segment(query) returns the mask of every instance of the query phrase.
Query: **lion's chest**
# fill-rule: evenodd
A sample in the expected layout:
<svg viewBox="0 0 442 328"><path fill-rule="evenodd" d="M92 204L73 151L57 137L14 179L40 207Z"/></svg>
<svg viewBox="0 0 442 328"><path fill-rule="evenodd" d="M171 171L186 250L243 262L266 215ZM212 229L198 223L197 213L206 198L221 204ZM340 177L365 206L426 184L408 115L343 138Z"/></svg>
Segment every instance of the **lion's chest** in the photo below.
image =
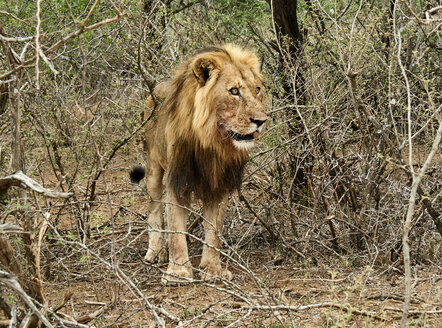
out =
<svg viewBox="0 0 442 328"><path fill-rule="evenodd" d="M246 160L226 160L212 151L194 147L189 144L184 143L176 146L169 165L167 180L172 189L179 200L190 201L192 194L198 199L205 201L220 199L234 190L240 188L242 175Z"/></svg>

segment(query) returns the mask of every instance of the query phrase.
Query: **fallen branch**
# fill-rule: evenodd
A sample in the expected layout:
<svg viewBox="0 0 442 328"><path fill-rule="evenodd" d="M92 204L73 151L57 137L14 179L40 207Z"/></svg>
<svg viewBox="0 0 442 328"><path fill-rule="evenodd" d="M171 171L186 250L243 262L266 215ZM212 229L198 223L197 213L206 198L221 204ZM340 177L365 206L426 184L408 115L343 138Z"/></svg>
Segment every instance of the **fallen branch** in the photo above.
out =
<svg viewBox="0 0 442 328"><path fill-rule="evenodd" d="M105 311L106 307L104 306L99 309L91 314L85 315L81 317L75 319L78 323L83 324L85 324L95 319Z"/></svg>
<svg viewBox="0 0 442 328"><path fill-rule="evenodd" d="M425 314L428 315L438 314L442 314L442 309L438 309L434 310L410 310L409 309L408 314L413 316ZM388 307L387 307L382 310L384 310L398 312L403 312L403 309ZM399 319L403 316L397 316L396 319Z"/></svg>
<svg viewBox="0 0 442 328"><path fill-rule="evenodd" d="M0 233L7 232L12 232L23 231L23 228L19 226L13 224L7 223L5 224L0 224Z"/></svg>
<svg viewBox="0 0 442 328"><path fill-rule="evenodd" d="M18 172L0 179L0 200L2 199L10 187L14 186L18 186L31 189L36 192L52 198L68 198L74 194L71 193L59 192L47 189L43 187L38 183L26 175L22 171L18 171Z"/></svg>
<svg viewBox="0 0 442 328"><path fill-rule="evenodd" d="M19 294L20 297L33 312L46 327L52 328L54 327L48 320L37 308L30 297L26 294L21 286L18 282L16 277L6 271L0 270L0 281L8 287L12 289Z"/></svg>
<svg viewBox="0 0 442 328"><path fill-rule="evenodd" d="M56 313L65 306L67 302L71 299L74 294L72 291L68 291L65 295L63 300L62 303L54 307L55 308L51 311L54 313Z"/></svg>
<svg viewBox="0 0 442 328"><path fill-rule="evenodd" d="M366 299L371 300L378 300L382 301L389 300L394 300L402 302L404 301L404 297L403 295L393 294L383 295L385 294L381 294L377 295L367 296ZM418 304L424 302L423 300L417 300L413 299L412 301L411 299L411 303Z"/></svg>
<svg viewBox="0 0 442 328"><path fill-rule="evenodd" d="M334 308L342 310L350 313L368 317L381 321L387 320L379 316L374 312L369 312L355 309L350 306L346 306L337 304L330 302L326 302L322 303L318 303L306 305L299 306L289 305L285 305L263 306L257 305L259 306L245 306L240 309L244 310L248 310L253 309L251 310L265 311L267 310L276 311L286 310L285 311L297 312L317 308Z"/></svg>

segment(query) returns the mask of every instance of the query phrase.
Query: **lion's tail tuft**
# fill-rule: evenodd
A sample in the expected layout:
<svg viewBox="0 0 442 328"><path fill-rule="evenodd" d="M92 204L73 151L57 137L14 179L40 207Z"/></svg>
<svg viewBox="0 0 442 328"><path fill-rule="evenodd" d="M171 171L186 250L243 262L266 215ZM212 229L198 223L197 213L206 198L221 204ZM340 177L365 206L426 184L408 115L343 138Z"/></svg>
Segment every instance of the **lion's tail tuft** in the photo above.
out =
<svg viewBox="0 0 442 328"><path fill-rule="evenodd" d="M135 166L129 173L132 184L139 184L140 181L145 177L145 173L146 173L144 168L140 166Z"/></svg>

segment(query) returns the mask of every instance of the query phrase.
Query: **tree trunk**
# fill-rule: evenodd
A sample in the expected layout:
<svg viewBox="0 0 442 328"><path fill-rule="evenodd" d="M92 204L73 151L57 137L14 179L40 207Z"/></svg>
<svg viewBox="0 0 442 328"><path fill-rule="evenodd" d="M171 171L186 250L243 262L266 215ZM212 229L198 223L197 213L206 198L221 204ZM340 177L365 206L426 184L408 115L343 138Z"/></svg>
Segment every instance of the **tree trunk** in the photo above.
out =
<svg viewBox="0 0 442 328"><path fill-rule="evenodd" d="M277 44L273 46L280 55L279 60L281 68L285 67L284 71L293 72L288 78L283 79L283 88L290 102L302 105L306 104L306 98L304 78L302 73L302 69L295 69L296 66L301 67L302 59L303 36L300 30L297 18L297 0L267 0L270 6L277 40ZM292 157L290 163L291 171L295 172L294 183L300 189L308 188L308 175L310 159L308 156L302 160ZM291 119L295 118L295 126L289 123L289 133L293 136L302 132L304 128L300 117L296 111L290 108L286 115ZM300 197L305 196L300 193Z"/></svg>
<svg viewBox="0 0 442 328"><path fill-rule="evenodd" d="M270 4L275 25L278 41L282 46L284 36L288 37L291 42L288 46L289 52L292 58L296 58L298 56L302 46L303 38L298 25L297 14L297 0L266 0Z"/></svg>

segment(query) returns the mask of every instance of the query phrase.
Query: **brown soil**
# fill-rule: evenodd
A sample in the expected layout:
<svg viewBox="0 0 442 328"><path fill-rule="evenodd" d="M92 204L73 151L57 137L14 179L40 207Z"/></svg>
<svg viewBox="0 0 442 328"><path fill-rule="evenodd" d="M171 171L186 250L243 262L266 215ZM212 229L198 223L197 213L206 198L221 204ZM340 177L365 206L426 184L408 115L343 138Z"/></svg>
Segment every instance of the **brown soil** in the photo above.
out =
<svg viewBox="0 0 442 328"><path fill-rule="evenodd" d="M149 265L142 262L147 245L146 217L148 196L142 191L134 191L128 181L128 171L133 162L120 160L105 172L106 188L101 177L95 205L91 212L92 234L86 243L88 251L81 246L76 219L67 205L55 224L60 238L52 230L42 245L41 268L44 293L50 309L54 309L63 304L57 313L68 320L77 321L95 327L156 327L154 312L170 327L399 327L403 302L404 283L401 264L379 266L374 269L359 266L353 262L327 255L321 258L315 254L315 261L301 259L288 248L268 240L265 229L258 224L252 224L253 216L243 207L241 221L235 215L239 201L233 202L227 216L224 235L235 252L232 256L235 261L224 259L234 275L233 281L212 283L197 281L181 286L165 286L161 284L162 271L166 270L166 265ZM410 327L442 327L442 274L437 264L414 266ZM202 245L194 240L189 242L193 265L197 268ZM62 201L54 201L51 205L52 218L57 217ZM45 186L55 186L55 179L48 175L45 179ZM197 226L193 233L201 237L201 227ZM198 276L195 268L194 277Z"/></svg>
<svg viewBox="0 0 442 328"><path fill-rule="evenodd" d="M140 191L133 191L127 181L128 167L120 163L108 171L106 177L113 206L109 206L103 183L98 200L99 204L94 211L92 235L89 244L89 249L110 263L115 263L136 286L138 292L119 274L99 261L96 257L74 245L54 243L45 250L46 258L41 270L45 273L44 288L48 302L52 306L61 303L66 294L72 292L72 297L59 312L86 323L89 315L99 314L86 324L98 327L155 327L155 320L150 305L154 306L159 317L163 319L167 327L183 326L188 327L308 327L392 327L400 324L404 285L401 266L379 267L375 269L356 267L343 260L334 264L320 262L315 265L297 258L286 249L265 243L260 244L258 237L244 246L236 246L241 259L237 261L247 270L228 260L228 266L234 275L233 281L212 283L198 281L182 286L162 286L161 281L162 271L166 270L166 265L146 265L142 260L147 245L146 212L147 196ZM437 327L442 325L442 288L441 273L437 266L415 266L410 325L418 327ZM65 236L76 229L74 220L66 214L59 226L60 233ZM245 230L236 231L227 227L234 224L227 219L224 235L230 236L233 246ZM198 266L201 245L196 241L190 241L190 249L194 266ZM202 235L198 227L195 235ZM438 314L425 312L437 310ZM141 291L145 299L136 293ZM160 314L160 309L168 314Z"/></svg>
<svg viewBox="0 0 442 328"><path fill-rule="evenodd" d="M278 267L270 267L263 261L261 265L255 265L251 267L253 275L234 269L235 277L231 283L209 285L203 282L197 282L182 286L167 287L160 284L161 273L155 269L138 262L125 264L120 266L136 284L151 304L168 312L175 320L163 316L168 327L178 326L180 321L185 327L212 327L227 326L238 320L232 327L392 327L399 324L401 315L403 287L403 280L400 274L380 275L376 272L362 271L357 269L323 268L302 268L296 265L285 265ZM80 280L63 281L56 283L47 282L45 288L47 298L50 304L58 304L68 291L73 292L73 296L64 309L60 311L77 319L83 316L92 314L101 307L92 302L102 302L106 304L103 314L88 324L100 327L108 326L117 327L145 327L154 322L153 316L147 307L145 301L139 296L124 282L109 271L99 272L95 271L86 273ZM411 309L416 312L412 316L411 325L418 327L440 327L442 320L441 314L425 314L425 312L441 308L441 292L442 282L437 272L419 267L417 271ZM252 254L249 258L254 262L267 259L266 255ZM248 311L254 307L253 311L248 316Z"/></svg>

